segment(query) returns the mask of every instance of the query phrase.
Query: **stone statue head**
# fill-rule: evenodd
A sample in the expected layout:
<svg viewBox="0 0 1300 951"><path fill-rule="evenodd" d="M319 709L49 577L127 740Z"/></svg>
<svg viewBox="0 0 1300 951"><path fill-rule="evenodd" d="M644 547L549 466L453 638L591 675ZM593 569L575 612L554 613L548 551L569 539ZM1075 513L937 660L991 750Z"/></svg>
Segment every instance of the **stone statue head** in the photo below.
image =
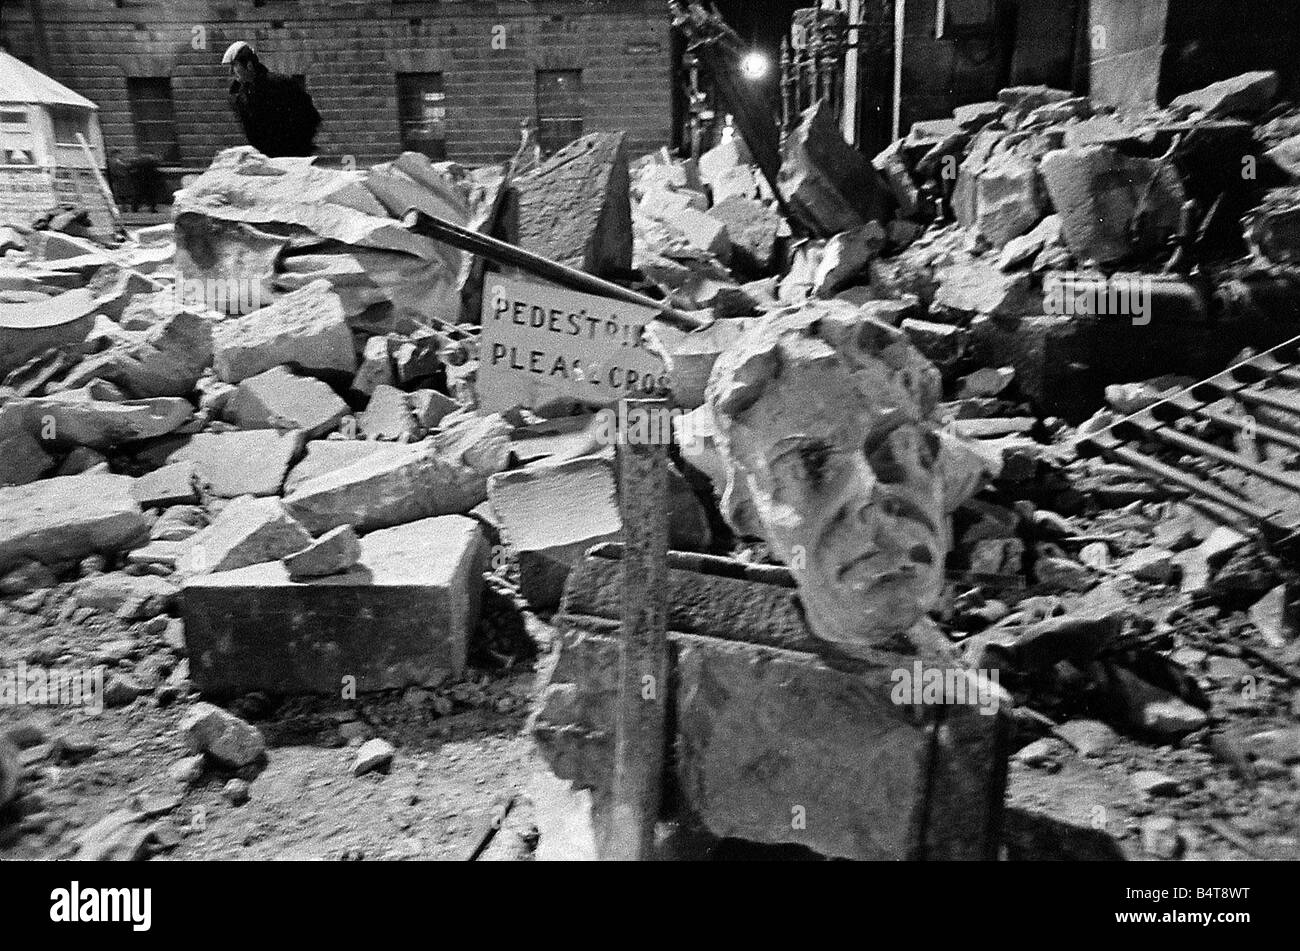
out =
<svg viewBox="0 0 1300 951"><path fill-rule="evenodd" d="M952 512L978 488L985 472L981 459L958 439L940 431L941 376L900 330L868 318L850 304L823 302L776 314L755 323L734 347L721 354L706 390L727 472L723 512L740 535L765 538L774 554L792 569L813 634L850 654L908 632L934 605L942 592Z"/></svg>

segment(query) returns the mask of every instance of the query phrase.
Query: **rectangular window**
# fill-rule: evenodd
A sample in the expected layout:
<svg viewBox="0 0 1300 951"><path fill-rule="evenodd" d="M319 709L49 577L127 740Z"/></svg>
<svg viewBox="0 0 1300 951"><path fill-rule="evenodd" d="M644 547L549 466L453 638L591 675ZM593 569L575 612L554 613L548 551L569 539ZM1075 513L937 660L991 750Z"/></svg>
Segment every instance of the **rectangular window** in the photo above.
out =
<svg viewBox="0 0 1300 951"><path fill-rule="evenodd" d="M583 135L582 70L538 70L536 74L536 91L538 134L540 144L544 153L548 156Z"/></svg>
<svg viewBox="0 0 1300 951"><path fill-rule="evenodd" d="M398 113L401 144L404 151L421 152L434 161L446 160L446 97L442 72L397 74Z"/></svg>
<svg viewBox="0 0 1300 951"><path fill-rule="evenodd" d="M135 131L137 149L140 153L153 155L162 163L179 163L180 152L176 129L170 77L129 77L127 81L127 90Z"/></svg>
<svg viewBox="0 0 1300 951"><path fill-rule="evenodd" d="M89 134L89 124L86 110L56 106L51 108L51 116L56 144L79 146L78 134L88 138Z"/></svg>

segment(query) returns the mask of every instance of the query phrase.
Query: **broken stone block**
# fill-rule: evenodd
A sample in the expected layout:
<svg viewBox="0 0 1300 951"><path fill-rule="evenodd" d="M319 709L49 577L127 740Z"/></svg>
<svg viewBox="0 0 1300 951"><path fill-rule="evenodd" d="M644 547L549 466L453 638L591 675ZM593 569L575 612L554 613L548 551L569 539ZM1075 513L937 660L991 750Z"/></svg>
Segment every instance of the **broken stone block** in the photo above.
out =
<svg viewBox="0 0 1300 951"><path fill-rule="evenodd" d="M132 495L143 508L165 508L176 505L193 503L197 501L196 481L197 467L191 460L163 466L136 479L132 489Z"/></svg>
<svg viewBox="0 0 1300 951"><path fill-rule="evenodd" d="M722 223L731 242L731 266L748 274L768 274L773 267L776 244L782 222L780 215L763 202L740 196L731 196L714 205L707 213Z"/></svg>
<svg viewBox="0 0 1300 951"><path fill-rule="evenodd" d="M1257 71L1247 73L1212 84L1202 89L1176 97L1170 104L1170 109L1188 109L1205 113L1208 118L1220 118L1237 114L1252 116L1262 113L1272 104L1279 90L1280 78L1275 71Z"/></svg>
<svg viewBox="0 0 1300 951"><path fill-rule="evenodd" d="M348 523L362 533L439 515L464 513L487 499L487 478L507 467L510 452L509 427L499 416L472 417L421 443L406 446L398 453L372 456L302 484L284 502L294 516L316 534Z"/></svg>
<svg viewBox="0 0 1300 951"><path fill-rule="evenodd" d="M0 378L51 348L76 346L85 340L93 327L96 308L93 297L88 290L78 289L30 303L0 303Z"/></svg>
<svg viewBox="0 0 1300 951"><path fill-rule="evenodd" d="M699 178L704 184L714 188L715 203L721 200L717 195L717 185L738 169L747 169L752 163L752 156L746 144L741 137L732 135L699 157L698 166Z"/></svg>
<svg viewBox="0 0 1300 951"><path fill-rule="evenodd" d="M184 397L194 390L204 370L212 361L212 330L207 318L187 310L175 310L143 334L122 333L122 339L105 352L87 358L61 381L60 386L66 389L78 388L95 379L103 379L114 383L136 398L169 397Z"/></svg>
<svg viewBox="0 0 1300 951"><path fill-rule="evenodd" d="M1037 224L1046 210L1035 162L1012 151L1003 151L993 155L974 172L971 219L962 221L963 225L974 228L996 249L1001 249L1011 240L1025 234ZM964 164L961 174L972 174Z"/></svg>
<svg viewBox="0 0 1300 951"><path fill-rule="evenodd" d="M180 728L191 753L206 755L218 764L230 769L240 769L256 762L264 756L266 749L264 737L258 729L231 713L209 703L199 702L181 721Z"/></svg>
<svg viewBox="0 0 1300 951"><path fill-rule="evenodd" d="M364 743L358 750L351 771L353 777L359 777L368 773L377 771L387 773L391 768L396 751L392 744L380 738L374 738Z"/></svg>
<svg viewBox="0 0 1300 951"><path fill-rule="evenodd" d="M101 449L116 445L164 436L178 429L193 417L193 406L187 400L171 397L116 402L94 399L88 390L62 391L50 397L32 399L25 402L26 424L30 433L38 434L51 445L78 445Z"/></svg>
<svg viewBox="0 0 1300 951"><path fill-rule="evenodd" d="M0 489L0 572L31 560L52 564L73 562L95 552L112 553L142 544L149 535L148 523L131 493L134 480L129 477L105 474L86 474L48 479L28 485Z"/></svg>
<svg viewBox="0 0 1300 951"><path fill-rule="evenodd" d="M629 269L632 263L632 237L629 176L623 133L591 133L563 148L537 170L512 182L513 199L508 217L514 219L506 234L510 242L565 265L598 274Z"/></svg>
<svg viewBox="0 0 1300 951"><path fill-rule="evenodd" d="M360 366L353 380L352 388L361 394L371 394L377 386L392 386L398 382L392 360L388 338L381 336L375 336L366 341Z"/></svg>
<svg viewBox="0 0 1300 951"><path fill-rule="evenodd" d="M255 690L289 694L307 692L336 696L345 677L362 693L436 685L463 674L468 641L478 622L486 546L476 521L453 515L417 522L364 536L360 563L349 572L303 582L292 581L284 564L275 562L188 580L183 590L182 601L193 682L203 692L240 693Z"/></svg>
<svg viewBox="0 0 1300 951"><path fill-rule="evenodd" d="M1013 317L1040 313L1043 307L1041 294L1036 292L1030 275L1026 272L1003 272L992 263L979 259L949 266L938 271L939 288L934 301L936 306L967 314L983 314L1004 317Z"/></svg>
<svg viewBox="0 0 1300 951"><path fill-rule="evenodd" d="M1280 585L1272 590L1254 605L1250 609L1249 614L1251 621L1269 646L1275 649L1284 649L1300 634L1300 605L1293 598L1289 585Z"/></svg>
<svg viewBox="0 0 1300 951"><path fill-rule="evenodd" d="M814 274L812 292L818 297L830 297L861 274L871 260L879 254L885 245L886 233L878 222L872 221L861 227L836 235L827 241L823 254Z"/></svg>
<svg viewBox="0 0 1300 951"><path fill-rule="evenodd" d="M369 441L332 439L311 441L307 444L305 457L294 466L284 484L284 494L291 495L304 483L347 467L363 459L382 454L390 458L401 457L405 452L405 446Z"/></svg>
<svg viewBox="0 0 1300 951"><path fill-rule="evenodd" d="M214 357L217 374L225 382L236 383L284 364L291 364L309 373L339 372L351 376L357 365L352 335L346 321L342 303L326 281L318 280L249 315L218 324L214 331Z"/></svg>
<svg viewBox="0 0 1300 951"><path fill-rule="evenodd" d="M442 420L452 413L459 411L462 407L452 398L436 390L422 389L409 394L407 400L411 411L420 427L426 430L437 428Z"/></svg>
<svg viewBox="0 0 1300 951"><path fill-rule="evenodd" d="M368 439L397 440L412 440L417 438L419 426L412 411L408 394L391 386L379 385L374 390L365 410L360 415L357 421L360 432Z"/></svg>
<svg viewBox="0 0 1300 951"><path fill-rule="evenodd" d="M305 549L283 559L288 570L290 579L296 581L339 574L350 569L360 561L361 555L360 541L351 526L342 526L324 534Z"/></svg>
<svg viewBox="0 0 1300 951"><path fill-rule="evenodd" d="M978 131L984 126L1001 118L1007 110L1007 103L992 101L968 104L956 107L953 113L953 118L963 131L971 133Z"/></svg>
<svg viewBox="0 0 1300 951"><path fill-rule="evenodd" d="M231 571L243 567L279 560L302 550L312 544L312 536L290 516L279 499L262 499L246 496L234 500L226 506L211 524L184 543L186 547L177 565L179 570L190 575Z"/></svg>
<svg viewBox="0 0 1300 951"><path fill-rule="evenodd" d="M221 498L235 498L246 495L272 496L280 493L290 468L302 453L304 436L298 431L251 430L221 433L201 433L191 437L185 445L171 453L167 458L168 463L194 462L199 482L212 494Z"/></svg>
<svg viewBox="0 0 1300 951"><path fill-rule="evenodd" d="M1004 123L1009 128L1016 128L1035 110L1043 106L1066 101L1074 98L1073 93L1066 90L1056 89L1042 85L1006 87L998 92L998 99L1006 108Z"/></svg>
<svg viewBox="0 0 1300 951"><path fill-rule="evenodd" d="M965 353L967 342L967 334L958 326L910 318L902 321L900 328L927 359L940 366L946 366L956 362Z"/></svg>
<svg viewBox="0 0 1300 951"><path fill-rule="evenodd" d="M868 859L979 858L996 849L1005 756L1004 719L977 714L974 706L916 704L897 695L898 672L924 678L923 669L946 669L951 683L968 683L957 659L945 656L942 639L925 630L910 636L915 652L906 656L878 653L861 669L837 669L808 650L813 644L789 589L674 569L668 572L669 638L676 658L668 730L684 810L697 817L713 835L767 844L798 844L824 856ZM564 634L529 728L555 775L592 794L597 830L608 830L613 761L612 716L617 690L617 642L611 633L619 615L619 563L588 557L574 571L557 625ZM791 802L832 822L790 823Z"/></svg>
<svg viewBox="0 0 1300 951"><path fill-rule="evenodd" d="M540 465L492 476L488 485L488 499L501 522L503 538L519 558L521 594L538 610L558 607L569 570L591 546L620 538L621 524L613 465L601 456L590 456L554 464Z"/></svg>
<svg viewBox="0 0 1300 951"><path fill-rule="evenodd" d="M716 217L691 208L686 208L679 211L666 213L663 217L664 222L683 236L691 249L713 255L725 263L730 259L731 244L726 225Z"/></svg>
<svg viewBox="0 0 1300 951"><path fill-rule="evenodd" d="M1173 167L1155 160L1129 157L1102 145L1048 152L1039 165L1052 202L1061 217L1064 238L1077 257L1104 264L1118 261L1132 254L1155 250L1165 244L1178 229L1182 207L1186 197L1182 183Z"/></svg>
<svg viewBox="0 0 1300 951"><path fill-rule="evenodd" d="M0 405L0 486L25 485L39 478L53 466L54 461L28 429L26 419L28 414L23 403L16 401Z"/></svg>
<svg viewBox="0 0 1300 951"><path fill-rule="evenodd" d="M350 411L348 405L325 382L309 377L298 376L285 367L281 366L242 380L225 405L222 418L244 429L301 430L307 439L313 439L335 429Z"/></svg>
<svg viewBox="0 0 1300 951"><path fill-rule="evenodd" d="M77 604L103 613L116 615L126 620L145 620L164 614L172 604L179 589L175 584L162 578L149 575L136 576L115 572L84 580L77 587L75 597Z"/></svg>
<svg viewBox="0 0 1300 951"><path fill-rule="evenodd" d="M921 209L921 194L903 152L904 139L896 141L875 156L872 162L873 167L879 172L889 186L897 206L897 215L903 219L916 217Z"/></svg>
<svg viewBox="0 0 1300 951"><path fill-rule="evenodd" d="M1042 254L1046 248L1058 245L1061 241L1061 220L1059 215L1053 214L1046 217L1028 233L1012 239L1005 244L999 256L998 267L1004 271L1011 271L1032 262Z"/></svg>
<svg viewBox="0 0 1300 951"><path fill-rule="evenodd" d="M801 123L786 140L778 183L792 214L815 235L827 238L884 217L884 187L870 164L860 153L845 142L839 130L829 103L823 100L804 113Z"/></svg>

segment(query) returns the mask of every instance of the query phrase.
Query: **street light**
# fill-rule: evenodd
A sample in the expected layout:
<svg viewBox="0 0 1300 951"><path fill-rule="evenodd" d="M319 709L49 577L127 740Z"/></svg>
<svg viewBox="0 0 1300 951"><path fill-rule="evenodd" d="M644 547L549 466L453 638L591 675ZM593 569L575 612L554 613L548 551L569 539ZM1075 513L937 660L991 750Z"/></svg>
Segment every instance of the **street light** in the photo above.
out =
<svg viewBox="0 0 1300 951"><path fill-rule="evenodd" d="M746 78L756 82L765 78L768 74L771 67L771 61L766 54L757 50L745 54L741 65L742 71Z"/></svg>

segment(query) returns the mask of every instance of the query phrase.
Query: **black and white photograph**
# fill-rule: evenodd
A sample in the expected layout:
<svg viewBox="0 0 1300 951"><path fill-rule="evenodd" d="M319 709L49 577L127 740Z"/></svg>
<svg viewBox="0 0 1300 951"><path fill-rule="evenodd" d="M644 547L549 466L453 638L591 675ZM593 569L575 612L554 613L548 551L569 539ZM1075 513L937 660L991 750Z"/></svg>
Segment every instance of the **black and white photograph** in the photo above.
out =
<svg viewBox="0 0 1300 951"><path fill-rule="evenodd" d="M1040 862L1099 876L1071 907L1119 935L1147 923L1245 937L1255 899L1246 868L1300 860L1300 3L1276 0L0 0L0 874L41 883L37 902L11 905L33 921L141 932L172 903L159 890L230 863L348 863L328 881L374 888L397 863L863 863L854 880L879 885L923 862L934 888L1047 889ZM272 888L274 865L248 870Z"/></svg>

